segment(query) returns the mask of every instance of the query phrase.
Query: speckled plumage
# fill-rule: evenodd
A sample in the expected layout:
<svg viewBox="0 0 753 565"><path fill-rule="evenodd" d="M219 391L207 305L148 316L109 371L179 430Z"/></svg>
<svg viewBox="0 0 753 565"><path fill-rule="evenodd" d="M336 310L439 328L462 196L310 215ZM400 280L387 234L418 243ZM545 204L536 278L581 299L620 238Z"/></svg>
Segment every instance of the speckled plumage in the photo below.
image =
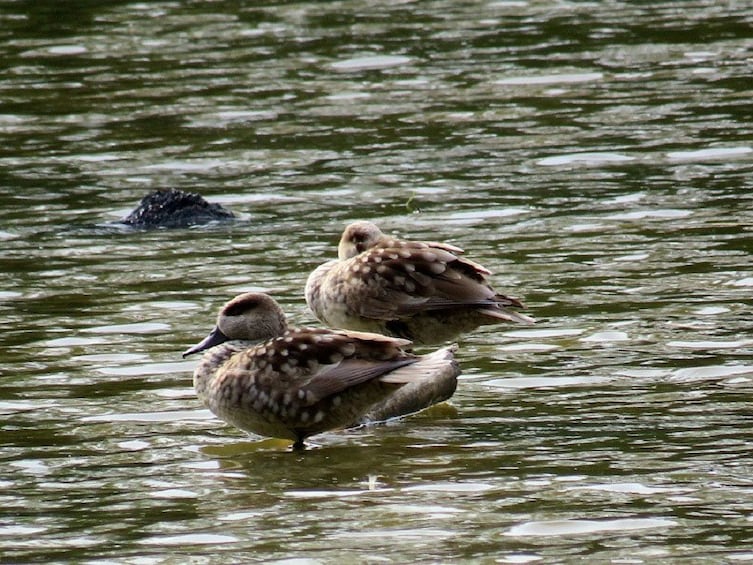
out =
<svg viewBox="0 0 753 565"><path fill-rule="evenodd" d="M218 417L243 430L266 436L293 439L299 447L305 438L327 430L405 414L446 399L454 392L459 371L450 348L441 349L429 355L417 356L403 350L409 341L373 334L312 328L289 328L279 305L270 297L261 293L246 293L231 300L219 312L216 329L203 341L185 352L184 356L207 349L194 373L194 384L198 397ZM414 387L414 392L396 403L382 404L396 391L408 383Z"/></svg>
<svg viewBox="0 0 753 565"><path fill-rule="evenodd" d="M235 218L234 214L217 203L209 203L199 194L173 189L168 190L156 190L144 196L135 210L120 220L121 223L138 228L177 228L213 222L228 221Z"/></svg>
<svg viewBox="0 0 753 565"><path fill-rule="evenodd" d="M375 224L361 221L350 224L343 233L338 249L338 259L320 265L308 278L305 291L307 303L319 320L333 327L375 332L409 339L418 344L433 344L448 341L481 325L498 323L504 321L531 324L533 319L508 308L523 308L519 300L495 292L486 280L490 272L482 266L462 256L462 249L443 243L398 240L383 234Z"/></svg>

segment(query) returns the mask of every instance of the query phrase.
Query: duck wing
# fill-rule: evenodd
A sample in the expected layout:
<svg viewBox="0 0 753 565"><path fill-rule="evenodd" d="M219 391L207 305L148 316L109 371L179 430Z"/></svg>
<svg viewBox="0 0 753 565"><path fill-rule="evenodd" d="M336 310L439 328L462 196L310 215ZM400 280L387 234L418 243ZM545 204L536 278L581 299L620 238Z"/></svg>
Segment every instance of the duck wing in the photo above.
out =
<svg viewBox="0 0 753 565"><path fill-rule="evenodd" d="M394 242L389 246L376 246L343 263L339 274L350 291L345 294L349 309L364 317L389 320L426 311L466 307L497 308L501 306L524 306L516 299L498 294L488 285L486 276L491 272L479 264L458 255L463 251L455 247L436 243Z"/></svg>
<svg viewBox="0 0 753 565"><path fill-rule="evenodd" d="M340 331L315 328L291 328L281 336L240 352L227 362L225 373L246 374L258 390L283 390L297 396L302 405L313 404L328 396L337 394L347 389L384 376L400 368L417 362L419 358L400 349L412 342L407 340L363 332ZM401 382L408 382L407 376Z"/></svg>

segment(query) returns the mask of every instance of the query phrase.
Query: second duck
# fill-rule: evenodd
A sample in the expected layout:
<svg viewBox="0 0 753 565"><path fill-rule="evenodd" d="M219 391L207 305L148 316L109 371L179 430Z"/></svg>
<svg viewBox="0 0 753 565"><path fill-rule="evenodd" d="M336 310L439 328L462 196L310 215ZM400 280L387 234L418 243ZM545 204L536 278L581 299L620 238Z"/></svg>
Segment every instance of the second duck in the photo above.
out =
<svg viewBox="0 0 753 565"><path fill-rule="evenodd" d="M345 230L338 245L338 259L329 261L316 268L308 278L305 293L307 303L319 320L333 327L376 332L408 339L418 344L435 344L448 341L481 325L509 322L532 324L534 319L510 309L524 307L519 300L496 292L486 280L491 271L462 256L463 249L444 243L400 240L387 236L372 222L360 221L350 224Z"/></svg>

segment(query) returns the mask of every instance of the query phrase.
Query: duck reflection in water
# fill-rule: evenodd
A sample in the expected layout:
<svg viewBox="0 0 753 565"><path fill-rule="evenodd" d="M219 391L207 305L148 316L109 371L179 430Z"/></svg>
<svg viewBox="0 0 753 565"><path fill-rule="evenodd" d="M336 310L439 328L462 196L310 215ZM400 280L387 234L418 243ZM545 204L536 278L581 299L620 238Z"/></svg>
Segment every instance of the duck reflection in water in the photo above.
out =
<svg viewBox="0 0 753 565"><path fill-rule="evenodd" d="M276 301L264 293L244 293L227 302L219 312L216 326L204 340L184 352L183 357L206 350L194 373L194 386L199 399L218 417L242 430L260 435L294 440L294 448L302 448L307 437L332 429L355 426L405 415L448 399L455 391L459 369L454 359L454 347L443 348L421 357L404 350L411 342L403 339L368 333L311 328L293 328L288 326L285 315Z"/></svg>
<svg viewBox="0 0 753 565"><path fill-rule="evenodd" d="M462 256L464 250L448 244L436 242L404 241L387 236L373 223L360 221L348 225L339 241L338 258L318 266L308 278L305 293L307 303L317 318L331 327L374 332L408 339L417 344L436 344L451 340L482 325L510 322L532 324L534 319L509 309L524 307L519 300L496 292L488 283L489 270Z"/></svg>

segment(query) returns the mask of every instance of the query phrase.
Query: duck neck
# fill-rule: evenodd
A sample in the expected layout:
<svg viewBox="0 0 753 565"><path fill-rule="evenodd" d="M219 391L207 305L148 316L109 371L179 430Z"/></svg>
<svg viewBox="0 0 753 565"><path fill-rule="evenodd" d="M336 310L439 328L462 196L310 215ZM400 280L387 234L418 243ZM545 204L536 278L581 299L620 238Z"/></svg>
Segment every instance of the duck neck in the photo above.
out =
<svg viewBox="0 0 753 565"><path fill-rule="evenodd" d="M194 388L198 397L205 406L208 406L209 389L219 369L234 355L254 345L255 342L244 341L240 340L236 340L226 342L210 349L204 354L194 372L193 379Z"/></svg>

